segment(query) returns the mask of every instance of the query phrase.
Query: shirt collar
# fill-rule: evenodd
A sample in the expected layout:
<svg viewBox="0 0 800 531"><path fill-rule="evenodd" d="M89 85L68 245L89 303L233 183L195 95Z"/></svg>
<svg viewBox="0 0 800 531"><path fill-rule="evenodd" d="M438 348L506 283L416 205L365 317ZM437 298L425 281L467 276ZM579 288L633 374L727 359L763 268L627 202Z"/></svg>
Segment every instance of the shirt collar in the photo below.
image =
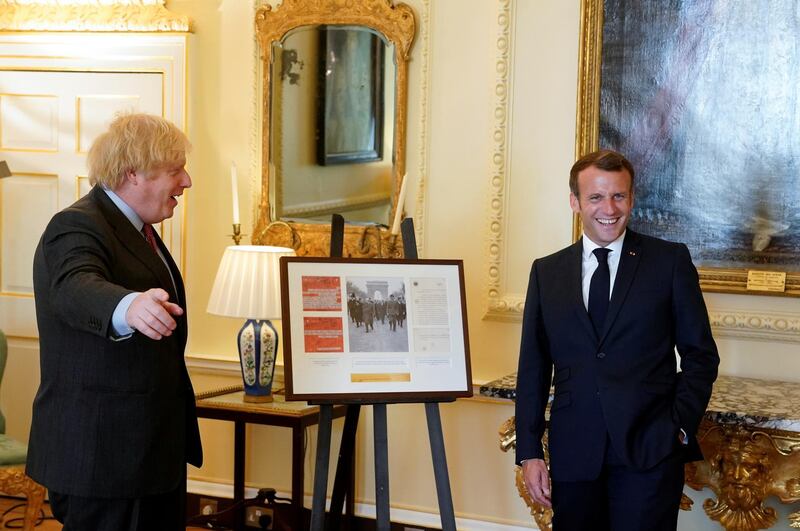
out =
<svg viewBox="0 0 800 531"><path fill-rule="evenodd" d="M597 244L584 234L582 239L583 245L583 260L589 260L593 255L593 250L602 246ZM627 230L625 230L619 237L605 247L611 251L611 256L618 257L620 256L624 240Z"/></svg>
<svg viewBox="0 0 800 531"><path fill-rule="evenodd" d="M121 198L111 190L103 187L103 190L111 200L139 232L142 230L144 223L135 211Z"/></svg>

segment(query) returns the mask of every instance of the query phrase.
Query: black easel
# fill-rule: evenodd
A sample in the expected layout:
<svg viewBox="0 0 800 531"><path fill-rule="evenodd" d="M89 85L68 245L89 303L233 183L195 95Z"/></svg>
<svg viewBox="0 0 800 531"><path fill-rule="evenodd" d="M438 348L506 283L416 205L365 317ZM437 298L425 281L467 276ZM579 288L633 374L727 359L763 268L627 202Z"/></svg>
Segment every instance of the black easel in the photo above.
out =
<svg viewBox="0 0 800 531"><path fill-rule="evenodd" d="M390 531L388 452L387 419L386 405L391 402L348 402L327 525L325 525L325 503L328 477L333 403L320 403L320 413L311 521L311 531L339 530L345 497L352 503L353 492L346 492L353 484L355 440L361 405L373 405L376 500L376 530L381 531ZM441 521L443 531L455 531L456 527L439 410L439 401L425 402L425 407ZM343 257L344 218L337 214L333 216L330 253L330 257ZM401 225L401 229L405 259L418 259L412 218L406 218Z"/></svg>

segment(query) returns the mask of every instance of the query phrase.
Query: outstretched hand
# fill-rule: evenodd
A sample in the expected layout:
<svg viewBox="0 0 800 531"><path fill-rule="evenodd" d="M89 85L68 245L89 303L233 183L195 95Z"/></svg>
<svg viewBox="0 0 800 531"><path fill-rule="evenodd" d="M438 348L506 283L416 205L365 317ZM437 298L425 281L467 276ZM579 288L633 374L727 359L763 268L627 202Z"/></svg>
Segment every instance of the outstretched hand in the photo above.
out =
<svg viewBox="0 0 800 531"><path fill-rule="evenodd" d="M153 288L135 297L127 310L126 319L129 326L152 339L159 340L166 336L170 336L177 325L172 316L179 316L183 314L183 308L169 301L169 294L161 288Z"/></svg>
<svg viewBox="0 0 800 531"><path fill-rule="evenodd" d="M551 494L549 474L547 467L543 459L528 459L522 465L524 482L529 494L537 504L547 507L551 507Z"/></svg>

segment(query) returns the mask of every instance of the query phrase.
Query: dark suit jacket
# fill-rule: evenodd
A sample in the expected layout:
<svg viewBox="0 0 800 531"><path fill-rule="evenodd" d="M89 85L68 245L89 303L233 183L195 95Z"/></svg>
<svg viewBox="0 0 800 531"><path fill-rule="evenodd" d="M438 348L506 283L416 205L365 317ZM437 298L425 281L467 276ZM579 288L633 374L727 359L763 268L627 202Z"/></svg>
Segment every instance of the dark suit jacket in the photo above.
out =
<svg viewBox="0 0 800 531"><path fill-rule="evenodd" d="M556 481L582 481L596 478L602 466L607 437L620 457L631 466L644 471L681 448L678 435L682 428L691 440L686 452L686 460L702 459L695 434L710 397L719 359L697 277L686 246L638 234L629 229L626 233L603 334L597 338L582 299L582 241L533 263L524 313L516 399L516 430L517 460L544 457L541 440L545 429L545 412L552 381L555 386L549 428L550 473ZM679 351L681 372L677 372L674 348Z"/></svg>
<svg viewBox="0 0 800 531"><path fill-rule="evenodd" d="M187 462L200 466L202 455L193 392L183 357L187 334L186 315L176 318L178 325L172 335L156 342L138 333L123 341L110 340L112 314L119 301L130 292L160 287L170 293L170 300L186 308L184 286L178 269L160 238L158 243L174 275L175 288L164 264L101 188L95 187L89 194L53 217L41 238L34 257L34 290L40 341L41 384L34 402L27 465L28 475L56 492L87 497L139 497L174 490L181 480Z"/></svg>

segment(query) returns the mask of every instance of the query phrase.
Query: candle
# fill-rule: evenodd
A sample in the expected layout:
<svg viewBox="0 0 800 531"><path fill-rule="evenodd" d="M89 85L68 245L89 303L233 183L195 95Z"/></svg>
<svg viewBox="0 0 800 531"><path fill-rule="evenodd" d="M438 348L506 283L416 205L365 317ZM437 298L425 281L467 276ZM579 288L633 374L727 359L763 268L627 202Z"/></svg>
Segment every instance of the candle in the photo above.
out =
<svg viewBox="0 0 800 531"><path fill-rule="evenodd" d="M400 227L401 216L403 209L407 186L407 180L408 174L404 174L403 178L400 191L398 197L396 209L393 223L391 229L391 234L395 235L399 233Z"/></svg>
<svg viewBox="0 0 800 531"><path fill-rule="evenodd" d="M233 224L240 224L239 211L238 190L237 173L237 169L235 163L231 162L231 183L233 206Z"/></svg>

